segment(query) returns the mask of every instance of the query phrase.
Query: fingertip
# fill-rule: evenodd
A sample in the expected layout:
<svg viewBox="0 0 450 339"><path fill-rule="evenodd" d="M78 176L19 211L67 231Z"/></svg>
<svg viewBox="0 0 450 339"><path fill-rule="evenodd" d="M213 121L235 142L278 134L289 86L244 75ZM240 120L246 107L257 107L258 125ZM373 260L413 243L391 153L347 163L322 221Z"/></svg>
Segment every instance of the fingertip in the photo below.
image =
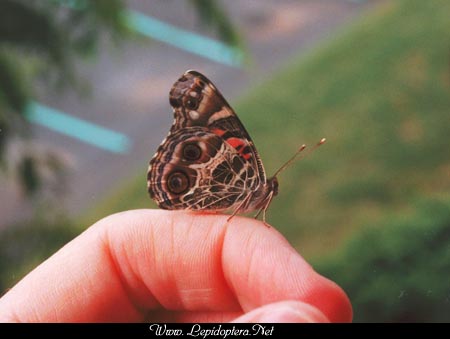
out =
<svg viewBox="0 0 450 339"><path fill-rule="evenodd" d="M235 291L240 291L240 302L244 309L251 309L265 304L282 300L296 300L305 302L319 309L331 322L350 322L352 318L352 307L346 294L337 284L317 273L275 228L267 228L260 222L247 219L242 220L238 218L235 223L230 224L224 244L224 254L230 263L224 262L225 274L230 284Z"/></svg>
<svg viewBox="0 0 450 339"><path fill-rule="evenodd" d="M232 322L257 323L325 323L329 321L325 315L317 308L309 304L298 301L283 301L269 304L268 304L253 310L233 320Z"/></svg>
<svg viewBox="0 0 450 339"><path fill-rule="evenodd" d="M307 300L320 309L331 322L345 323L352 322L353 312L350 300L344 290L334 282L316 273L316 281L311 283L314 289L309 298Z"/></svg>
<svg viewBox="0 0 450 339"><path fill-rule="evenodd" d="M334 307L331 307L331 310L329 314L329 318L336 322L348 323L352 322L353 316L353 310L350 299L343 289L334 282L330 280L331 287L334 291L334 295L336 299L333 303Z"/></svg>

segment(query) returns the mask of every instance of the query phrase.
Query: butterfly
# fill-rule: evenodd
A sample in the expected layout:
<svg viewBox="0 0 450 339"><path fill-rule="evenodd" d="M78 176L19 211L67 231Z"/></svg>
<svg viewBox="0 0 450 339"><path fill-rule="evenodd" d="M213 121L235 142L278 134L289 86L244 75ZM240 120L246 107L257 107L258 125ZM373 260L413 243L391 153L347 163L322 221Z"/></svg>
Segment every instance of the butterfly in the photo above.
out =
<svg viewBox="0 0 450 339"><path fill-rule="evenodd" d="M188 70L176 81L169 93L169 99L174 112L174 122L167 137L162 142L150 162L147 177L148 192L161 209L175 210L182 209L198 211L233 211L229 219L239 213L257 211L256 219L262 211L264 224L266 217L266 211L272 200L278 193L278 181L276 175L288 165L305 147L304 144L291 159L271 177L267 177L260 157L250 136L236 114L213 83L198 71Z"/></svg>

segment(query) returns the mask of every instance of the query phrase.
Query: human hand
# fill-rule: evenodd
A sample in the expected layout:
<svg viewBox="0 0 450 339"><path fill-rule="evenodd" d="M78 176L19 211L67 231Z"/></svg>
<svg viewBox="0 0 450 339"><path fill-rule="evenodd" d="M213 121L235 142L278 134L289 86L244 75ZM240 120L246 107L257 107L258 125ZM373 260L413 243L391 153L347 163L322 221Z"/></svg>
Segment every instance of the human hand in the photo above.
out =
<svg viewBox="0 0 450 339"><path fill-rule="evenodd" d="M182 211L172 212L157 210L134 210L113 215L102 219L64 247L30 273L0 299L0 321L43 322L220 322L228 321L247 322L351 322L352 312L350 303L344 292L334 283L316 273L274 228L268 228L258 221L237 216L227 223L227 215L200 215Z"/></svg>

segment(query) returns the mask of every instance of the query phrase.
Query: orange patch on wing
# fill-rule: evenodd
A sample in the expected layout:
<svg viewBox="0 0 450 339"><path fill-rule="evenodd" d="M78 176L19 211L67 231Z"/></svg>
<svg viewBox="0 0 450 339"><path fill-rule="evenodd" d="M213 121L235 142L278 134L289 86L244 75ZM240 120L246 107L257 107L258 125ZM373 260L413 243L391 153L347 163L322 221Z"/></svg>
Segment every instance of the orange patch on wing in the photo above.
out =
<svg viewBox="0 0 450 339"><path fill-rule="evenodd" d="M216 128L215 128L211 130L213 131L212 132L217 135L219 136L223 136L226 132L226 131Z"/></svg>
<svg viewBox="0 0 450 339"><path fill-rule="evenodd" d="M246 143L245 141L239 138L231 137L226 140L226 142L236 149L240 156L246 160L249 160L251 157L251 153L245 153L245 149Z"/></svg>
<svg viewBox="0 0 450 339"><path fill-rule="evenodd" d="M226 139L226 142L232 146L232 147L236 149L241 148L245 146L245 142L241 139L233 137Z"/></svg>
<svg viewBox="0 0 450 339"><path fill-rule="evenodd" d="M245 153L245 154L241 152L239 152L242 157L246 160L249 160L251 158L251 154L249 153Z"/></svg>
<svg viewBox="0 0 450 339"><path fill-rule="evenodd" d="M246 153L244 152L245 148L247 145L245 141L239 138L233 137L231 137L225 140L228 144L234 148L243 159L248 160L252 157L251 153ZM210 130L215 134L221 137L227 132L227 131L217 128Z"/></svg>

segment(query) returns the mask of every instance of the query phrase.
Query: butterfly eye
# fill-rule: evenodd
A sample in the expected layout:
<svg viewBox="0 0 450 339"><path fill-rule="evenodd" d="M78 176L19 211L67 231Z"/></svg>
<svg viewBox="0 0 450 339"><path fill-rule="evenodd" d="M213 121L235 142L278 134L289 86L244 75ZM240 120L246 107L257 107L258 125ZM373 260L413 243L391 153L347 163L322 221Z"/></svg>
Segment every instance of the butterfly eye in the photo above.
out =
<svg viewBox="0 0 450 339"><path fill-rule="evenodd" d="M173 172L168 178L167 183L168 181L168 188L172 193L176 194L180 194L185 192L189 187L189 182L188 178L186 174L182 172Z"/></svg>
<svg viewBox="0 0 450 339"><path fill-rule="evenodd" d="M186 103L186 107L191 110L195 110L198 106L198 101L194 98L190 97L192 98L187 99Z"/></svg>
<svg viewBox="0 0 450 339"><path fill-rule="evenodd" d="M201 150L199 146L195 144L188 144L184 146L183 151L183 156L186 160L190 161L194 161L199 159L201 155Z"/></svg>

